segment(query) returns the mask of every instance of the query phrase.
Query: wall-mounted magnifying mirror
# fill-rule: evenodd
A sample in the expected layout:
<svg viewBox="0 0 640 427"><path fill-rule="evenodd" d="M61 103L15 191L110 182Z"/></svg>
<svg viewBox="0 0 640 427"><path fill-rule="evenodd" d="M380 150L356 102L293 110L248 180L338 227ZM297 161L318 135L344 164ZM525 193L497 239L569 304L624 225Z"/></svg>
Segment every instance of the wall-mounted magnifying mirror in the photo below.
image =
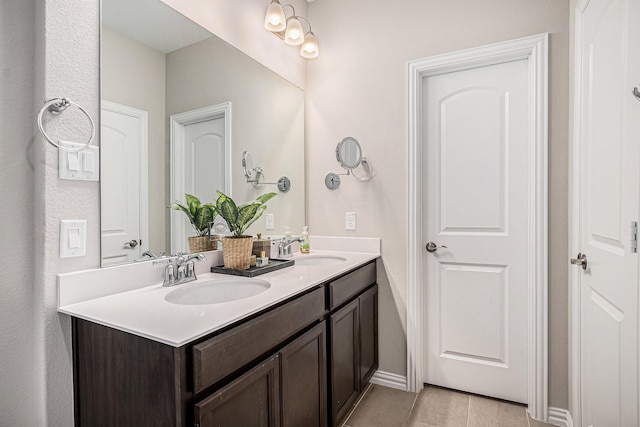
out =
<svg viewBox="0 0 640 427"><path fill-rule="evenodd" d="M253 178L255 171L251 154L247 151L244 151L242 157L242 166L244 169L244 173L246 178L249 179Z"/></svg>
<svg viewBox="0 0 640 427"><path fill-rule="evenodd" d="M348 170L354 169L360 165L363 159L361 147L358 141L354 138L350 137L346 137L336 146L336 158L341 167Z"/></svg>
<svg viewBox="0 0 640 427"><path fill-rule="evenodd" d="M242 158L242 165L247 182L257 189L264 187L265 184L278 186L279 191L284 192L288 192L291 186L291 181L287 176L280 177L279 181L274 183L265 181L264 173L262 168L258 166L254 167L251 155L248 151L244 151Z"/></svg>
<svg viewBox="0 0 640 427"><path fill-rule="evenodd" d="M325 184L329 189L334 190L340 186L340 180L339 175L350 175L360 181L367 181L374 177L374 173L373 169L367 158L362 155L362 150L358 141L352 137L346 137L338 144L335 151L337 160L341 167L347 170L347 174L337 174L331 171L325 178ZM354 170L360 166L364 170L365 176L360 176L356 175Z"/></svg>

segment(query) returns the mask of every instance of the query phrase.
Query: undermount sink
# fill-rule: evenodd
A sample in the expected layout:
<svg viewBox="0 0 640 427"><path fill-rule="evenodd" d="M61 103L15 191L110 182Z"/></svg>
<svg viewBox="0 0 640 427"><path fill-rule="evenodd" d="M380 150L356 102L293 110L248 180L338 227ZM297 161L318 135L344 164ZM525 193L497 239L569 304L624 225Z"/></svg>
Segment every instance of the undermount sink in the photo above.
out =
<svg viewBox="0 0 640 427"><path fill-rule="evenodd" d="M174 304L189 305L195 305L214 304L235 301L251 297L267 291L272 284L264 280L256 279L242 279L223 279L211 280L186 286L182 288L169 292L165 297L166 301Z"/></svg>
<svg viewBox="0 0 640 427"><path fill-rule="evenodd" d="M346 258L341 257L337 256L321 255L303 255L295 258L295 265L300 266L325 266L338 264L346 261Z"/></svg>

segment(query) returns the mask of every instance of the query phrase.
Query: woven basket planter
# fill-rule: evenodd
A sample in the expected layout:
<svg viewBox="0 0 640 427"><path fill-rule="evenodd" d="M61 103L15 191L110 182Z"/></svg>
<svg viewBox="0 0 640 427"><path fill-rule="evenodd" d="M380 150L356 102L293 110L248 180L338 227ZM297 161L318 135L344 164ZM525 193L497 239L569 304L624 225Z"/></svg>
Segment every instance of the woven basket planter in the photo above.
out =
<svg viewBox="0 0 640 427"><path fill-rule="evenodd" d="M222 237L224 267L229 269L244 270L249 269L252 252L253 242L253 236L244 236L240 237Z"/></svg>
<svg viewBox="0 0 640 427"><path fill-rule="evenodd" d="M193 236L188 238L188 242L190 253L196 253L214 250L214 242L210 240L209 236Z"/></svg>

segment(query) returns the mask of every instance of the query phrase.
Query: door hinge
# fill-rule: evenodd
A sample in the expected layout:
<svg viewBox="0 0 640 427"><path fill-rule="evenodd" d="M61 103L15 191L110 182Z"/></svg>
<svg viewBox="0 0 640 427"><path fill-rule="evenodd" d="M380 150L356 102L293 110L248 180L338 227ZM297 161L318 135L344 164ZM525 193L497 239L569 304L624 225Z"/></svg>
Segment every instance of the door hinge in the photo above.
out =
<svg viewBox="0 0 640 427"><path fill-rule="evenodd" d="M631 221L630 230L630 252L633 253L637 253L638 251L638 222L636 221Z"/></svg>

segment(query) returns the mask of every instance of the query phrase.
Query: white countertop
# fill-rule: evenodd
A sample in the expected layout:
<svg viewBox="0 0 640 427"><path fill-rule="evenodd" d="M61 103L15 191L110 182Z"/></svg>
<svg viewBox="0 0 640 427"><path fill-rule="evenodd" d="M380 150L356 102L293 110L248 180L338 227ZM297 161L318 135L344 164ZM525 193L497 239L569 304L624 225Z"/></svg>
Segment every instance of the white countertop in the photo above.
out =
<svg viewBox="0 0 640 427"><path fill-rule="evenodd" d="M349 252L312 250L312 255L330 255L342 257L347 259L334 265L311 266L293 266L255 277L269 282L271 286L268 290L257 295L237 301L213 304L195 305L180 305L167 302L165 296L176 289L189 287L207 280L237 278L237 276L199 272L197 281L171 287L162 287L160 275L155 284L138 287L113 282L114 271L109 269L95 270L59 276L59 312L100 324L177 347L213 332L344 273L379 257L379 251L363 252ZM217 259L200 262L199 270L208 269ZM98 276L104 276L107 280L99 284ZM86 295L79 297L77 292L82 289ZM294 260L308 255L296 254ZM138 267L129 265L123 268L131 269ZM82 280L90 280L89 284Z"/></svg>

